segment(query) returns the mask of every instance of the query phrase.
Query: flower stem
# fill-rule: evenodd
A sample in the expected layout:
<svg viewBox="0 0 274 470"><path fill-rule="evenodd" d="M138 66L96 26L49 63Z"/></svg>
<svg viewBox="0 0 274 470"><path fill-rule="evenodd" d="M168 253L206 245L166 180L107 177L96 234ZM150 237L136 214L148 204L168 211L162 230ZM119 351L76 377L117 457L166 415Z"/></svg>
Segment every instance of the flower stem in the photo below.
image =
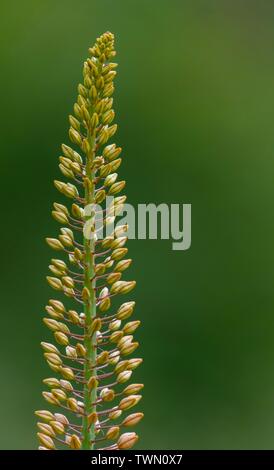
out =
<svg viewBox="0 0 274 470"><path fill-rule="evenodd" d="M85 380L84 389L84 399L85 415L83 418L83 433L82 450L90 450L95 447L92 443L95 439L95 423L89 425L88 420L88 415L93 412L96 412L97 388L95 386L90 392L87 383L92 376L96 376L96 334L89 334L88 330L96 314L95 280L94 259L94 252L95 244L93 238L88 239L84 237L84 287L88 290L89 294L88 298L84 302L84 312L86 317L85 322L85 331L84 344L86 351L86 355L84 365L84 376ZM92 134L88 139L91 149L87 156L86 175L89 181L85 188L85 194L86 204L90 204L94 203L94 186L93 182L94 176L92 168L92 164L94 157L94 146L95 138ZM86 219L90 218L86 215Z"/></svg>

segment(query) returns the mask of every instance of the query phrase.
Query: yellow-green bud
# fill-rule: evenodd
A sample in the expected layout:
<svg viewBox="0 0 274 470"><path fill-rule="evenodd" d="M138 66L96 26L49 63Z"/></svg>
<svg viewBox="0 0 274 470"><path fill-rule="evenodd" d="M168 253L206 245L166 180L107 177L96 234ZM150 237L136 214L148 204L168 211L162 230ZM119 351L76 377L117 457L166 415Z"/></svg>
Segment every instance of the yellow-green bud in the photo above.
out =
<svg viewBox="0 0 274 470"><path fill-rule="evenodd" d="M71 141L76 144L80 146L81 146L82 142L82 139L80 135L76 130L71 127L69 130L69 136Z"/></svg>
<svg viewBox="0 0 274 470"><path fill-rule="evenodd" d="M80 123L74 116L70 115L69 116L69 120L70 124L75 130L79 131L80 129Z"/></svg>
<svg viewBox="0 0 274 470"><path fill-rule="evenodd" d="M63 333L59 331L56 331L54 334L54 336L59 345L63 345L65 346L69 344L69 340L66 334Z"/></svg>
<svg viewBox="0 0 274 470"><path fill-rule="evenodd" d="M47 422L52 421L50 420L54 419L54 416L50 411L44 410L37 410L39 411L35 411L35 415Z"/></svg>
<svg viewBox="0 0 274 470"><path fill-rule="evenodd" d="M119 373L117 377L117 382L119 383L123 383L127 382L130 378L132 374L132 371L128 370L126 370L124 371Z"/></svg>
<svg viewBox="0 0 274 470"><path fill-rule="evenodd" d="M61 312L61 313L65 312L65 308L62 302L57 300L51 300L53 299L49 300L49 304L57 311ZM52 260L52 262L57 261L59 260Z"/></svg>
<svg viewBox="0 0 274 470"><path fill-rule="evenodd" d="M98 191L97 192L95 196L95 201L98 205L99 204L104 201L105 197L106 197L106 193L105 190L102 189Z"/></svg>
<svg viewBox="0 0 274 470"><path fill-rule="evenodd" d="M60 405L60 403L58 399L50 392L42 392L42 394L45 400L49 403L53 405Z"/></svg>
<svg viewBox="0 0 274 470"><path fill-rule="evenodd" d="M77 400L74 398L68 398L67 402L67 406L73 411L78 411L79 407L77 403Z"/></svg>
<svg viewBox="0 0 274 470"><path fill-rule="evenodd" d="M54 378L46 378L48 379L44 379L43 382L46 385L50 387L59 387L60 385L60 381L58 379Z"/></svg>
<svg viewBox="0 0 274 470"><path fill-rule="evenodd" d="M133 352L138 348L139 344L138 342L134 342L128 345L127 344L123 347L122 347L120 351L122 355L127 356L125 355L129 355Z"/></svg>
<svg viewBox="0 0 274 470"><path fill-rule="evenodd" d="M62 375L65 379L72 380L74 380L74 374L72 370L73 369L71 369L67 367L60 367L60 371Z"/></svg>
<svg viewBox="0 0 274 470"><path fill-rule="evenodd" d="M102 117L102 123L105 124L110 124L113 120L115 116L115 114L114 110L110 110L106 112Z"/></svg>
<svg viewBox="0 0 274 470"><path fill-rule="evenodd" d="M100 394L100 398L104 401L112 401L114 399L115 395L114 391L113 390L108 388L105 388L101 390Z"/></svg>
<svg viewBox="0 0 274 470"><path fill-rule="evenodd" d="M118 174L117 173L114 173L110 174L105 178L104 183L105 186L110 186L114 184L118 176Z"/></svg>
<svg viewBox="0 0 274 470"><path fill-rule="evenodd" d="M63 245L67 247L69 247L73 246L73 243L70 237L66 235L59 235L59 238L62 244Z"/></svg>
<svg viewBox="0 0 274 470"><path fill-rule="evenodd" d="M77 343L76 347L77 355L81 357L85 357L86 355L86 351L85 347L80 343Z"/></svg>
<svg viewBox="0 0 274 470"><path fill-rule="evenodd" d="M59 250L63 250L64 248L62 244L58 239L50 238L46 238L46 241L49 246L53 249L57 251Z"/></svg>
<svg viewBox="0 0 274 470"><path fill-rule="evenodd" d="M66 394L63 390L59 389L52 389L52 392L55 397L59 400L61 401L65 401L67 399L67 395Z"/></svg>
<svg viewBox="0 0 274 470"><path fill-rule="evenodd" d="M121 331L114 331L110 336L110 342L113 343L117 343L122 338L124 333Z"/></svg>
<svg viewBox="0 0 274 470"><path fill-rule="evenodd" d="M56 354L54 353L47 353L48 352L44 353L44 355L47 360L53 364L58 366L62 364L63 362L61 358Z"/></svg>
<svg viewBox="0 0 274 470"><path fill-rule="evenodd" d="M126 367L130 370L133 370L137 368L141 363L142 365L143 359L139 358L135 358L133 359L128 360L128 367Z"/></svg>
<svg viewBox="0 0 274 470"><path fill-rule="evenodd" d="M135 306L135 302L133 301L129 302L127 302L121 305L116 314L117 319L123 320L127 318L131 315L133 311Z"/></svg>
<svg viewBox="0 0 274 470"><path fill-rule="evenodd" d="M115 370L114 370L116 374L118 374L126 370L127 370L128 361L126 360L122 360L124 361L121 361L116 365Z"/></svg>
<svg viewBox="0 0 274 470"><path fill-rule="evenodd" d="M112 272L114 273L109 274L106 279L109 284L112 284L120 280L121 276L121 273L117 272Z"/></svg>
<svg viewBox="0 0 274 470"><path fill-rule="evenodd" d="M116 261L121 259L122 258L127 254L128 250L127 248L118 248L112 251L111 258Z"/></svg>
<svg viewBox="0 0 274 470"><path fill-rule="evenodd" d="M63 285L64 285L69 288L74 288L74 282L72 278L68 276L64 276L63 278L62 276L62 281Z"/></svg>
<svg viewBox="0 0 274 470"><path fill-rule="evenodd" d="M110 331L114 331L120 328L121 324L121 320L116 320L117 319L113 320L113 321L109 323L109 329Z"/></svg>
<svg viewBox="0 0 274 470"><path fill-rule="evenodd" d="M109 353L108 351L104 351L102 352L97 356L96 363L97 365L101 365L106 363L108 361Z"/></svg>
<svg viewBox="0 0 274 470"><path fill-rule="evenodd" d="M44 318L43 320L46 325L50 330L54 331L58 331L59 329L59 324L56 320L47 318Z"/></svg>
<svg viewBox="0 0 274 470"><path fill-rule="evenodd" d="M127 260L122 260L117 263L115 267L115 271L119 272L123 272L124 271L131 265L132 261L131 259L125 259Z"/></svg>
<svg viewBox="0 0 274 470"><path fill-rule="evenodd" d="M120 158L116 159L109 163L109 169L110 169L109 173L114 172L120 167L122 160L123 159Z"/></svg>
<svg viewBox="0 0 274 470"><path fill-rule="evenodd" d="M53 353L58 354L60 354L56 346L50 343L45 342L41 342L41 345L45 352Z"/></svg>
<svg viewBox="0 0 274 470"><path fill-rule="evenodd" d="M50 436L48 436L42 433L38 432L37 435L41 444L47 449L51 449L49 450L55 449L55 446L53 441Z"/></svg>
<svg viewBox="0 0 274 470"><path fill-rule="evenodd" d="M50 424L53 429L56 432L54 433L60 434L64 434L65 430L65 428L63 424L57 421L53 420L54 421L50 421Z"/></svg>
<svg viewBox="0 0 274 470"><path fill-rule="evenodd" d="M119 426L114 426L110 428L107 431L106 435L106 439L113 440L117 439L118 435L119 437L120 430Z"/></svg>
<svg viewBox="0 0 274 470"><path fill-rule="evenodd" d="M119 181L121 182L117 182L112 185L111 186L108 193L109 195L113 195L118 193L123 190L126 184L126 182L124 181Z"/></svg>
<svg viewBox="0 0 274 470"><path fill-rule="evenodd" d="M68 216L69 216L69 212L66 206L63 205L55 202L53 205L56 211L63 213Z"/></svg>
<svg viewBox="0 0 274 470"><path fill-rule="evenodd" d="M74 433L71 437L70 444L71 449L78 450L80 449L82 444L81 445L81 441L79 437L75 434Z"/></svg>
<svg viewBox="0 0 274 470"><path fill-rule="evenodd" d="M111 248L114 249L120 248L124 246L127 241L128 238L126 237L121 237L114 239L111 245Z"/></svg>
<svg viewBox="0 0 274 470"><path fill-rule="evenodd" d="M92 390L96 387L98 386L98 382L96 378L93 375L89 380L87 386L88 384L88 389L91 390Z"/></svg>
<svg viewBox="0 0 274 470"><path fill-rule="evenodd" d="M124 333L126 334L130 334L134 332L139 326L141 322L137 320L136 321L128 322L123 328Z"/></svg>

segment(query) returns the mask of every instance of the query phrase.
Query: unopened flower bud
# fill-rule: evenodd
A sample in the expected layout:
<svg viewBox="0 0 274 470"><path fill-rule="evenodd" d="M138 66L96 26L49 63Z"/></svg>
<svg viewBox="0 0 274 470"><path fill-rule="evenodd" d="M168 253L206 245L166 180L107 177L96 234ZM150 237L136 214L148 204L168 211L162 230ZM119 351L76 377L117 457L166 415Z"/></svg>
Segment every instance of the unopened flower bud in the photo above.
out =
<svg viewBox="0 0 274 470"><path fill-rule="evenodd" d="M75 411L75 412L79 410L78 403L77 405L77 400L74 398L70 398L67 400L67 404L68 408L69 408L73 411Z"/></svg>
<svg viewBox="0 0 274 470"><path fill-rule="evenodd" d="M126 182L125 181L121 181L113 184L110 188L108 193L109 195L113 195L118 193L123 190L126 184Z"/></svg>
<svg viewBox="0 0 274 470"><path fill-rule="evenodd" d="M114 399L115 395L114 391L108 388L105 388L101 390L100 394L100 398L104 401L112 401Z"/></svg>
<svg viewBox="0 0 274 470"><path fill-rule="evenodd" d="M121 305L117 312L116 317L121 320L123 320L129 317L132 313L135 306L135 302L133 301L129 302L127 302Z"/></svg>
<svg viewBox="0 0 274 470"><path fill-rule="evenodd" d="M54 378L46 378L48 379L44 379L43 382L46 385L50 387L59 387L60 385L60 383L58 379Z"/></svg>
<svg viewBox="0 0 274 470"><path fill-rule="evenodd" d="M53 394L58 400L63 401L67 399L67 396L65 392L61 389L52 389L52 392Z"/></svg>
<svg viewBox="0 0 274 470"><path fill-rule="evenodd" d="M67 336L67 335L62 332L58 331L57 330L54 334L54 336L59 345L63 345L65 346L69 344L69 340Z"/></svg>
<svg viewBox="0 0 274 470"><path fill-rule="evenodd" d="M123 420L122 425L128 427L133 426L139 423L143 417L144 415L143 413L139 412L138 413L134 413L129 415Z"/></svg>
<svg viewBox="0 0 274 470"><path fill-rule="evenodd" d="M138 348L139 344L138 342L134 342L128 345L127 343L125 346L120 349L121 354L125 356L132 354L137 348Z"/></svg>
<svg viewBox="0 0 274 470"><path fill-rule="evenodd" d="M124 383L129 380L132 374L132 371L128 370L126 370L122 372L117 376L117 382L120 383Z"/></svg>
<svg viewBox="0 0 274 470"><path fill-rule="evenodd" d="M41 345L44 350L45 351L49 353L61 354L59 352L59 351L56 346L50 343L45 342L41 342Z"/></svg>
<svg viewBox="0 0 274 470"><path fill-rule="evenodd" d="M120 430L119 426L114 426L110 428L107 431L106 435L106 439L113 440L117 439L118 435L119 437Z"/></svg>
<svg viewBox="0 0 274 470"><path fill-rule="evenodd" d="M133 433L125 433L121 435L117 443L119 450L126 450L131 448L135 445L138 440L138 437L136 433L132 432Z"/></svg>
<svg viewBox="0 0 274 470"><path fill-rule="evenodd" d="M98 382L96 378L97 377L92 376L88 381L88 388L89 390L93 390L94 388L98 386Z"/></svg>
<svg viewBox="0 0 274 470"><path fill-rule="evenodd" d="M59 250L63 250L64 248L62 244L58 239L50 238L46 238L46 241L49 246L53 249L57 251Z"/></svg>
<svg viewBox="0 0 274 470"><path fill-rule="evenodd" d="M69 425L69 422L65 415L59 413L55 413L54 416L55 420L61 423L65 426Z"/></svg>
<svg viewBox="0 0 274 470"><path fill-rule="evenodd" d="M133 370L137 368L141 363L142 365L143 359L141 358L136 358L128 360L128 368L129 370Z"/></svg>
<svg viewBox="0 0 274 470"><path fill-rule="evenodd" d="M54 418L53 414L49 411L45 410L37 410L39 411L35 411L35 415L44 420L45 421L49 422L50 421Z"/></svg>
<svg viewBox="0 0 274 470"><path fill-rule="evenodd" d="M139 391L143 389L144 385L142 384L130 384L123 390L123 394L128 395L134 395L138 394Z"/></svg>
<svg viewBox="0 0 274 470"><path fill-rule="evenodd" d="M63 424L57 421L53 420L54 421L50 421L50 424L53 429L54 430L56 434L64 434L65 430L65 428Z"/></svg>
<svg viewBox="0 0 274 470"><path fill-rule="evenodd" d="M62 375L65 379L72 380L74 380L74 374L72 370L73 369L71 369L67 367L60 367L60 371Z"/></svg>
<svg viewBox="0 0 274 470"><path fill-rule="evenodd" d="M71 437L70 444L71 449L77 450L81 448L81 441L77 435L75 434L74 433Z"/></svg>
<svg viewBox="0 0 274 470"><path fill-rule="evenodd" d="M111 258L114 260L119 260L127 254L128 250L127 248L118 248L114 250L113 251L111 255Z"/></svg>
<svg viewBox="0 0 274 470"><path fill-rule="evenodd" d="M116 319L112 321L109 324L109 330L111 331L115 331L120 328L121 324L121 320L116 320Z"/></svg>
<svg viewBox="0 0 274 470"><path fill-rule="evenodd" d="M123 332L126 334L130 334L134 332L139 326L141 322L137 320L136 321L128 322L123 328Z"/></svg>
<svg viewBox="0 0 274 470"><path fill-rule="evenodd" d="M38 432L37 435L39 439L39 440L44 447L48 449L55 449L55 446L53 441L50 436L48 436L42 433Z"/></svg>
<svg viewBox="0 0 274 470"><path fill-rule="evenodd" d="M61 283L60 279L53 277L47 276L46 278L48 282L48 283L53 289L58 290L62 290L62 281Z"/></svg>

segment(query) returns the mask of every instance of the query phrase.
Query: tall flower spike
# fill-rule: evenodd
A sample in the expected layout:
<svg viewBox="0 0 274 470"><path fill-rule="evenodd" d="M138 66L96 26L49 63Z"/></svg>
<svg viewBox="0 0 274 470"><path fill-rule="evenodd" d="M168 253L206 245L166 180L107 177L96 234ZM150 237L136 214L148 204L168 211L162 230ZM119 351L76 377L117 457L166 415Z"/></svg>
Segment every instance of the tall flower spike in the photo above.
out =
<svg viewBox="0 0 274 470"><path fill-rule="evenodd" d="M132 262L124 258L128 251L125 247L127 226L118 226L110 234L108 229L122 210L126 197L118 195L124 188L126 182L117 180L118 176L116 172L121 162L121 148L109 142L118 127L112 123L115 115L112 108L115 76L117 64L110 61L115 55L113 34L105 32L89 50L90 57L83 64L83 83L78 85L78 95L73 115L69 116L69 137L73 146L62 144L62 154L59 158L59 169L68 181L55 181L55 187L65 196L71 199L70 208L60 203L53 203L52 217L62 225L58 238L46 238L48 245L54 250L62 252L69 259L65 260L53 258L49 266L50 274L47 278L50 287L68 297L66 303L52 298L46 307L47 316L44 320L45 325L51 330L56 344L41 342L47 364L58 376L44 379L47 390L42 394L53 410L35 411L39 419L38 428L39 449L96 449L115 450L131 448L139 439L135 432L128 432L128 428L137 424L143 417L142 412L125 413L140 401L142 384L127 384L135 368L142 363L142 359L129 357L139 345L133 338L133 333L141 322L127 320L133 313L135 302L130 301L115 306L117 295L129 293L135 286L135 281L122 281L122 275ZM107 196L112 197L109 207L101 212L100 228L96 222L96 212L98 205L104 203ZM108 232L101 237L102 228ZM115 308L110 314L111 303Z"/></svg>

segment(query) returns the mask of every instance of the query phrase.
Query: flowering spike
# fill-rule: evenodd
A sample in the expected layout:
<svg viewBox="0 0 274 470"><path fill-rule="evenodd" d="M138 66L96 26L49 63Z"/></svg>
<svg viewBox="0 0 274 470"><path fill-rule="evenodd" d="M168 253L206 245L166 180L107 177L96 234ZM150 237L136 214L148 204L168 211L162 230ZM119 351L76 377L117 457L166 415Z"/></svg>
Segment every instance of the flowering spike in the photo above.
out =
<svg viewBox="0 0 274 470"><path fill-rule="evenodd" d="M129 449L137 442L138 436L133 432L119 433L124 429L135 425L143 418L143 413L135 412L125 416L123 415L140 401L142 384L127 384L142 359L128 357L139 345L133 338L133 334L140 324L139 320L126 321L133 313L135 301L127 301L111 312L112 297L131 292L135 286L135 281L122 280L125 271L131 265L132 259L126 259L127 224L107 231L122 211L127 197L119 194L125 188L125 181L119 181L117 171L121 163L121 148L110 142L118 127L113 121L115 117L112 97L117 64L111 61L115 55L113 33L106 32L96 40L95 45L89 49L89 56L83 65L83 83L78 85L78 96L69 119L69 135L70 145L62 144L62 154L58 160L59 168L65 180L55 180L54 185L61 195L70 199L69 207L58 202L53 203L52 217L62 226L58 237L45 239L49 247L67 257L67 260L53 258L49 266L50 274L47 278L48 283L59 294L63 294L76 305L72 307L60 300L51 299L45 309L48 315L43 320L56 342L57 346L50 341L41 343L45 358L50 368L58 375L43 380L47 390L43 392L43 397L51 406L59 408L59 412L43 410L37 411L39 449L44 450L61 448L90 450L100 449L103 441L110 441L103 444L104 448ZM98 204L105 204L107 199L113 201L102 212L101 225L106 230L105 239L98 235L99 230L95 222L95 216Z"/></svg>

